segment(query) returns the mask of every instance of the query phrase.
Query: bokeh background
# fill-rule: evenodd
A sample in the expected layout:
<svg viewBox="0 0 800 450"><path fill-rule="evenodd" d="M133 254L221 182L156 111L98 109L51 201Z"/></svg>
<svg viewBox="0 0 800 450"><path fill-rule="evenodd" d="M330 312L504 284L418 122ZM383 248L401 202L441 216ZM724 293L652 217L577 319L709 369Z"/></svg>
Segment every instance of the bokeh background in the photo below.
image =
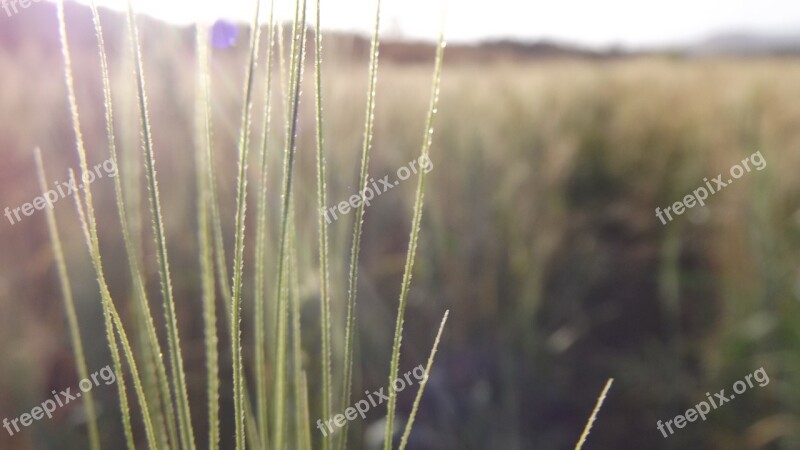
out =
<svg viewBox="0 0 800 450"><path fill-rule="evenodd" d="M413 449L572 449L607 377L616 380L587 444L587 449L800 449L800 123L800 36L756 16L756 28L704 29L694 17L687 28L667 14L651 34L570 35L551 24L542 33L517 16L539 11L523 3L481 2L488 18L507 17L508 30L473 13L447 49L422 229L402 348L401 373L425 362L443 312L452 312L412 436ZM157 162L190 395L201 446L204 442L205 368L195 206L193 118L195 56L193 27L143 16L140 21ZM41 2L9 18L0 10L0 207L17 207L39 195L32 148L41 146L50 178L66 182L68 169L78 169L68 109L54 4ZM15 225L0 222L0 417L15 417L78 381L43 211ZM415 183L405 183L376 199L366 213L357 314L356 394L385 386ZM434 47L416 27L404 39L403 22L387 20L379 67L375 138L369 174L377 178L392 174L419 153L430 91ZM330 204L347 199L356 189L367 83L368 38L341 28L324 34L324 85ZM123 14L101 9L110 59L121 173L127 193L156 318L162 315L155 255L143 187L132 69ZM312 372L319 365L312 67L308 67L301 114L296 206L306 362ZM242 25L234 46L215 49L212 58L214 139L226 242L232 246L237 144L248 30ZM108 159L99 62L89 8L66 4L80 109L91 164ZM97 286L70 198L56 205L91 372L109 363ZM12 437L0 431L0 449L87 449L85 419L78 402ZM130 319L131 287L109 178L95 181L102 247L112 292ZM746 175L698 207L664 226L654 214L758 150L767 161L767 169ZM763 366L770 380L665 440L655 422L670 419ZM335 351L342 349L346 281L353 213L331 225ZM115 388L96 388L105 449L123 447ZM232 448L230 345L221 332L223 448ZM370 449L381 443L383 410L375 410L352 427L350 447ZM276 222L281 163L280 130L275 130L270 155L270 222ZM626 15L625 9L573 10L578 24ZM800 24L795 5L774 1L762 6L787 24ZM417 13L434 38L440 10L422 7ZM254 111L262 111L264 64L258 70ZM701 2L699 14L724 13L725 3ZM398 416L407 417L414 394L401 394ZM247 272L245 308L252 308L252 274ZM252 377L251 347L246 347L248 376ZM245 321L245 343L251 343L252 325ZM252 261L253 236L248 236L247 262ZM462 9L474 13L477 2L465 2ZM448 7L459 18L459 1ZM649 29L644 17L635 29Z"/></svg>

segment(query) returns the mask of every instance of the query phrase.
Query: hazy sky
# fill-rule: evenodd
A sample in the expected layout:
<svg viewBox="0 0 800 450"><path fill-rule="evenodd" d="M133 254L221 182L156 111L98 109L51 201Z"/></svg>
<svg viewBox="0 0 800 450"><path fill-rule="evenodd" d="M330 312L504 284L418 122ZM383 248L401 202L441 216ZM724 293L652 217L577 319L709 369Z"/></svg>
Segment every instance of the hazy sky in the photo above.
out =
<svg viewBox="0 0 800 450"><path fill-rule="evenodd" d="M447 34L449 40L463 40L498 37L537 38L552 38L590 45L604 45L618 43L636 46L679 42L701 38L720 31L750 30L783 33L800 32L800 0L674 0L659 2L636 0L562 0L549 2L529 0L447 0ZM172 22L187 23L199 18L209 20L219 17L244 20L253 13L253 0L133 0L136 9ZM436 37L440 21L442 0L383 0L383 31L418 38ZM373 16L375 0L322 0L323 27L344 30L367 30ZM276 0L279 17L290 18L293 0ZM120 7L126 0L97 0L99 4ZM269 0L262 0L265 10ZM266 20L266 10L262 15Z"/></svg>

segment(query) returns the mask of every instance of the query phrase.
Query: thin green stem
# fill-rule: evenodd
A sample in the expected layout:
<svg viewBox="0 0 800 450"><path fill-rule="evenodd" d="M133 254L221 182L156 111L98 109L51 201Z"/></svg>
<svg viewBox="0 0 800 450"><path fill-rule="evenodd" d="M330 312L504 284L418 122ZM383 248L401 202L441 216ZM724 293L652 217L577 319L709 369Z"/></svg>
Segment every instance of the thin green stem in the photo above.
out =
<svg viewBox="0 0 800 450"><path fill-rule="evenodd" d="M407 444L419 406L425 387L426 387L434 360L447 319L449 315L449 309L445 313L441 322L425 368L424 377L422 380L413 404L411 413L410 414L403 433L399 447L399 450L404 450Z"/></svg>
<svg viewBox="0 0 800 450"><path fill-rule="evenodd" d="M317 151L317 186L319 234L320 290L322 378L322 395L321 404L323 417L331 417L331 377L330 320L329 277L328 252L328 232L325 218L325 209L327 204L326 181L326 168L324 152L323 126L322 81L322 36L320 14L320 0L316 0L315 63ZM330 440L325 436L322 440L322 450L328 450L330 446Z"/></svg>
<svg viewBox="0 0 800 450"><path fill-rule="evenodd" d="M260 182L258 194L255 269L255 317L254 321L255 335L254 349L255 353L257 414L259 426L260 442L268 442L268 416L267 395L268 387L266 373L266 351L265 280L265 261L267 238L267 178L268 149L271 121L272 65L274 46L274 1L270 0L270 7L268 29L265 97L260 158Z"/></svg>
<svg viewBox="0 0 800 450"><path fill-rule="evenodd" d="M175 431L175 421L171 411L172 400L160 343L157 334L152 314L149 305L143 279L130 233L126 215L126 211L120 176L115 176L114 181L114 188L119 219L130 270L131 279L135 289L135 294L143 316L149 351L154 358L145 358L146 363L154 365L159 384L160 403L170 408L165 415L171 446L176 447L178 443ZM100 57L106 119L106 128L110 157L115 167L119 168L114 129L113 107L107 56L100 19L95 0L93 0L91 6ZM161 414L160 407L157 411Z"/></svg>
<svg viewBox="0 0 800 450"><path fill-rule="evenodd" d="M100 251L93 208L89 200L90 191L87 183L84 187L84 199L78 192L74 196L75 204L81 223L86 245L91 257L92 263L95 270L106 317L108 330L113 336L113 330L116 330L130 369L135 390L140 404L148 446L152 449L158 448L146 398L142 385L137 366L128 338L111 296L105 277ZM121 364L116 342L109 340L113 345L112 356L114 360L115 370L119 379L122 374ZM70 180L74 181L74 175L70 170ZM86 203L85 212L82 202Z"/></svg>
<svg viewBox="0 0 800 450"><path fill-rule="evenodd" d="M219 354L218 350L217 321L213 256L209 209L212 198L209 191L211 182L207 158L210 152L208 148L212 145L210 100L209 96L210 76L209 61L209 48L207 40L208 27L196 24L196 39L198 66L197 83L196 118L197 148L195 153L198 191L198 237L202 282L204 318L204 336L206 351L206 363L208 414L208 437L210 450L218 450L220 438L219 425Z"/></svg>
<svg viewBox="0 0 800 450"><path fill-rule="evenodd" d="M303 437L302 444L298 444L298 447L305 450L312 450L311 438L310 419L309 410L308 387L307 374L304 369L301 374L302 384L302 389L299 408L301 409L301 414L303 426L303 431L302 435Z"/></svg>
<svg viewBox="0 0 800 450"><path fill-rule="evenodd" d="M305 54L306 16L306 0L297 0L295 6L295 17L292 37L291 76L289 85L290 111L286 134L282 189L282 201L279 240L276 290L277 306L277 318L275 364L274 405L275 410L274 443L273 448L282 450L285 446L286 374L286 342L288 309L286 305L287 298L283 295L286 285L285 277L286 273L287 243L289 236L289 222L293 175L297 141L297 130L300 96Z"/></svg>
<svg viewBox="0 0 800 450"><path fill-rule="evenodd" d="M241 339L241 317L244 259L244 246L247 190L247 166L249 147L252 99L252 90L255 68L257 62L260 31L258 21L260 10L260 0L256 0L251 28L248 63L245 81L243 106L239 145L239 161L237 191L234 262L232 286L231 325L231 337L233 361L233 384L236 448L241 450L246 447L245 437L244 387L245 383Z"/></svg>
<svg viewBox="0 0 800 450"><path fill-rule="evenodd" d="M302 345L301 312L300 304L301 300L299 284L299 275L297 259L297 243L295 223L295 212L293 202L291 207L290 243L288 269L291 280L291 287L289 292L292 308L292 347L295 407L295 418L296 446L299 447L311 437L304 435L308 425L303 414L303 392L305 387L302 375L304 371L302 364Z"/></svg>
<svg viewBox="0 0 800 450"><path fill-rule="evenodd" d="M178 323L170 275L168 255L155 166L151 130L148 113L143 64L138 30L131 1L127 0L127 16L129 36L131 43L137 87L137 96L141 130L141 143L144 153L145 172L147 183L149 205L152 217L152 225L157 251L157 256L162 295L164 300L165 315L171 364L170 369L170 376L173 382L173 394L177 405L181 447L185 450L194 450L195 446L183 359L180 343Z"/></svg>
<svg viewBox="0 0 800 450"><path fill-rule="evenodd" d="M365 207L362 201L358 207L355 215L353 237L351 250L345 335L344 369L341 404L343 408L350 403L352 384L353 349L355 314L355 307L357 295L358 271L358 263ZM358 189L364 189L367 184L370 151L372 146L378 65L380 20L381 14L381 0L377 1L371 44L366 114ZM339 450L345 450L347 443L348 424L346 422L341 431Z"/></svg>
<svg viewBox="0 0 800 450"><path fill-rule="evenodd" d="M416 191L416 197L413 212L409 243L399 301L389 378L391 384L397 377L399 368L399 362L405 311L409 292L415 258L424 203L424 190L426 175L426 171L420 171ZM433 134L433 125L437 110L441 80L443 55L445 46L444 37L444 26L442 26L438 42L430 103L421 152L420 159L429 157ZM391 450L392 444L395 409L397 395L394 390L390 388L388 402L384 446L384 450Z"/></svg>
<svg viewBox="0 0 800 450"><path fill-rule="evenodd" d="M80 160L82 173L88 173L85 150L82 135L73 78L71 56L68 43L63 0L57 3L57 9L61 47L64 63L64 71L73 130L75 137L76 149ZM135 449L131 424L130 412L120 360L119 354L113 329L113 324L108 313L108 306L103 299L104 322L106 329L106 334L115 370L119 375L117 383L123 427L125 433L127 446L129 450ZM87 207L92 209L91 194L88 182L86 185ZM80 203L79 196L75 195L76 203ZM86 220L94 220L93 214ZM73 182L74 177L70 176Z"/></svg>
<svg viewBox="0 0 800 450"><path fill-rule="evenodd" d="M73 300L72 291L60 237L54 213L52 208L45 208L54 259L56 264L66 312L72 345L75 356L78 373L82 379L88 379L88 369L81 337L80 328ZM84 401L89 433L90 449L95 450L100 450L100 441L97 424L97 417L92 393L89 391L84 394ZM38 147L35 151L35 156L38 172L38 176L40 187L43 193L49 189L40 150Z"/></svg>

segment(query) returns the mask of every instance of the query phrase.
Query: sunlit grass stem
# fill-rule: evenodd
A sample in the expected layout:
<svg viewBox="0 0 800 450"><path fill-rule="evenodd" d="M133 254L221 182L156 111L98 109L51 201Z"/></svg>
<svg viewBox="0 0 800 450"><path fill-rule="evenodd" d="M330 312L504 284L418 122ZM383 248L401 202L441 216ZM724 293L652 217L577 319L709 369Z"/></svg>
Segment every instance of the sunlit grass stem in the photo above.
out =
<svg viewBox="0 0 800 450"><path fill-rule="evenodd" d="M399 370L399 362L405 311L410 287L419 235L424 203L424 192L426 176L426 171L421 171L419 175L413 212L409 243L399 301L389 378L391 384L396 378ZM437 111L440 89L443 57L445 45L444 36L444 26L442 26L437 47L431 97L421 151L421 157L429 157L433 136L433 126ZM391 450L392 443L395 409L397 396L394 390L390 388L387 409L387 415L384 446L385 450Z"/></svg>
<svg viewBox="0 0 800 450"><path fill-rule="evenodd" d="M155 410L161 419L165 420L169 438L170 446L178 446L175 422L172 410L172 396L170 390L162 355L162 351L147 298L144 282L139 266L127 221L125 203L120 176L115 176L113 180L117 209L132 281L135 291L135 295L142 313L150 356L145 358L146 364L152 365L157 377L160 398L154 398L159 406ZM114 121L108 62L100 16L94 0L91 6L100 59L106 120L106 128L110 157L115 167L119 168L119 160L116 148L116 140L114 130ZM157 421L154 425L158 430L161 424ZM166 411L161 410L162 404Z"/></svg>
<svg viewBox="0 0 800 450"><path fill-rule="evenodd" d="M211 181L209 163L206 159L210 154L209 148L212 144L212 134L211 130L209 48L207 40L208 28L199 24L195 26L198 67L195 113L196 144L195 155L198 192L197 204L198 238L202 285L204 326L204 336L206 352L206 369L208 412L208 432L209 450L218 450L220 441L219 422L219 362L216 302L213 253L209 207L212 201L210 190Z"/></svg>
<svg viewBox="0 0 800 450"><path fill-rule="evenodd" d="M290 207L292 199L292 183L297 141L297 129L301 87L305 55L306 15L306 0L297 0L295 6L295 17L292 37L291 70L288 96L290 113L287 125L281 197L281 215L279 231L279 242L277 258L277 273L276 292L278 316L276 322L276 337L274 397L275 418L273 449L283 449L285 445L286 411L286 380L287 352L286 345L288 308L286 304L287 298L284 294L287 285L285 265L288 252Z"/></svg>
<svg viewBox="0 0 800 450"><path fill-rule="evenodd" d="M53 208L45 208L53 255L56 265L64 302L73 350L75 357L78 374L82 379L88 379L89 374L84 351L79 324L73 298L71 285L64 256L63 249L54 213ZM90 448L94 450L100 450L100 441L97 423L97 417L92 393L89 391L83 394L88 427ZM37 147L35 154L40 188L44 194L48 189L47 179L40 151Z"/></svg>
<svg viewBox="0 0 800 450"><path fill-rule="evenodd" d="M343 368L341 405L343 408L350 403L352 384L353 358L353 347L358 276L358 263L364 216L365 206L362 201L355 212L353 238L351 249L346 312L344 361ZM367 183L370 151L372 146L378 66L379 48L379 37L381 10L381 0L377 0L371 42L366 112L359 179L358 185L360 189L365 189ZM346 422L340 433L339 449L344 450L347 445L348 424Z"/></svg>
<svg viewBox="0 0 800 450"><path fill-rule="evenodd" d="M151 449L158 447L150 416L148 404L132 349L120 317L113 302L106 280L100 253L94 213L89 211L93 209L89 200L90 190L87 182L84 186L84 194L83 198L78 192L74 196L75 204L81 223L86 245L91 257L92 263L96 273L107 324L113 335L115 329L131 372L131 376L140 406L148 445ZM109 340L113 346L112 353L118 382L122 374L121 364L117 347L117 341ZM70 169L70 181L75 180L74 175ZM131 443L133 439L131 434Z"/></svg>
<svg viewBox="0 0 800 450"><path fill-rule="evenodd" d="M127 0L127 17L129 36L134 63L141 131L141 143L144 153L144 160L150 210L152 217L152 226L157 252L157 256L167 329L170 359L170 373L173 384L173 393L177 406L181 445L184 450L195 450L195 442L188 396L182 352L180 345L179 331L169 266L168 254L156 173L151 130L148 113L143 64L138 30L131 0Z"/></svg>
<svg viewBox="0 0 800 450"><path fill-rule="evenodd" d="M399 450L404 450L407 444L424 391L427 384L435 357L445 325L449 315L449 310L445 312L445 313L440 325L425 368L425 376L421 382L404 430L399 447Z"/></svg>
<svg viewBox="0 0 800 450"><path fill-rule="evenodd" d="M265 293L266 249L268 239L267 232L267 222L268 150L271 125L272 103L272 67L274 48L275 25L274 20L274 1L270 0L268 27L265 95L261 145L260 154L260 179L258 195L255 270L254 325L255 331L255 340L254 344L255 358L256 404L260 441L264 443L268 442L268 411L267 398L268 386L266 372L266 350L267 346L266 339Z"/></svg>
<svg viewBox="0 0 800 450"><path fill-rule="evenodd" d="M322 81L322 37L320 13L320 0L316 0L315 47L315 66L317 157L317 193L319 213L318 215L319 232L320 293L321 329L321 377L322 391L321 408L323 417L331 417L331 361L330 336L331 330L329 286L328 243L328 233L327 224L322 213L325 209L327 204L326 181L326 164L324 150L323 124ZM322 450L330 449L330 438L322 437Z"/></svg>
<svg viewBox="0 0 800 450"><path fill-rule="evenodd" d="M236 442L236 448L240 450L245 449L245 421L244 402L248 401L244 396L245 379L241 340L241 313L244 261L244 247L247 189L247 163L249 150L252 98L252 90L255 68L257 63L260 29L258 22L260 11L260 0L255 0L255 5L251 28L248 62L244 90L244 95L239 142L239 159L237 187L235 240L231 306L231 338L233 361L233 379L234 415Z"/></svg>
<svg viewBox="0 0 800 450"><path fill-rule="evenodd" d="M575 450L581 450L587 439L593 425L609 391L615 379L611 378L607 382L597 400L595 407L592 412L579 439L578 443L576 445Z"/></svg>

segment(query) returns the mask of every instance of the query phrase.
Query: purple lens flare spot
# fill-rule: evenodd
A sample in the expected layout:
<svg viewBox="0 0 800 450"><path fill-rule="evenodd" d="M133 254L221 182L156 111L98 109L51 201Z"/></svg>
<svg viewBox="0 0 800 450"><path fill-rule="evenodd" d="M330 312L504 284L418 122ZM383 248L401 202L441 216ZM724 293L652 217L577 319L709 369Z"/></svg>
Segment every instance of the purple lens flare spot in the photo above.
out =
<svg viewBox="0 0 800 450"><path fill-rule="evenodd" d="M211 42L214 48L222 49L234 46L237 40L239 32L238 26L232 22L220 19L214 23L211 32Z"/></svg>

